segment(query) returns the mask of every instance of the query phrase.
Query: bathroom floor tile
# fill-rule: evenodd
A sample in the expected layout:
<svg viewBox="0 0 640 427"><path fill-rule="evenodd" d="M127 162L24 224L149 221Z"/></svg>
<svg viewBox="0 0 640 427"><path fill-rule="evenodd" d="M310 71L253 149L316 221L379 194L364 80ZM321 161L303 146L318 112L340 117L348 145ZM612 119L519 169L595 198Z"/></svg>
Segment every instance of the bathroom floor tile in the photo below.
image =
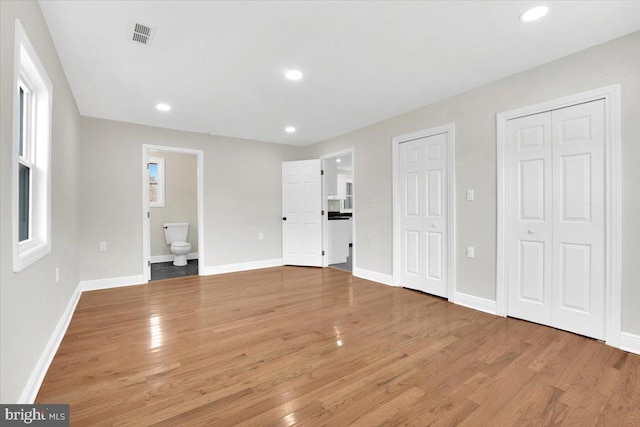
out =
<svg viewBox="0 0 640 427"><path fill-rule="evenodd" d="M198 259L189 260L186 266L174 266L172 262L158 263L151 264L151 280L157 280L181 277L196 275L198 274Z"/></svg>

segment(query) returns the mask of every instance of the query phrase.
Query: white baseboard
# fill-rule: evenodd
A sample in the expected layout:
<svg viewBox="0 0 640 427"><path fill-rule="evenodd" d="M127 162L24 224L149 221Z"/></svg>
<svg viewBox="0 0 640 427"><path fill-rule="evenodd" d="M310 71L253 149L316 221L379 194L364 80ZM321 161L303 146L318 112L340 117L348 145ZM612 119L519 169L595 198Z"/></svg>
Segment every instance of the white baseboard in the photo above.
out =
<svg viewBox="0 0 640 427"><path fill-rule="evenodd" d="M360 268L354 267L352 273L355 276L364 279L376 282L390 286L394 286L393 281L393 276L388 274L381 273Z"/></svg>
<svg viewBox="0 0 640 427"><path fill-rule="evenodd" d="M621 343L620 348L623 350L634 353L640 355L640 335L637 335L625 332L621 332Z"/></svg>
<svg viewBox="0 0 640 427"><path fill-rule="evenodd" d="M137 285L147 283L144 279L144 275L136 275L134 276L127 276L112 278L81 281L80 282L81 291L89 291L105 289L128 286L133 285Z"/></svg>
<svg viewBox="0 0 640 427"><path fill-rule="evenodd" d="M80 298L82 291L81 286L78 285L71 297L55 328L48 341L21 394L17 403L22 404L33 404L41 386L50 365L63 339Z"/></svg>
<svg viewBox="0 0 640 427"><path fill-rule="evenodd" d="M490 314L497 315L497 305L496 301L491 300L467 294L455 291L453 297L450 301L458 305L460 305L477 310L485 312Z"/></svg>
<svg viewBox="0 0 640 427"><path fill-rule="evenodd" d="M173 254L169 254L167 255L162 255L152 256L150 257L150 261L152 264L157 263L169 262L174 260L175 256ZM187 260L198 259L198 254L197 252L195 253L191 253L187 254Z"/></svg>
<svg viewBox="0 0 640 427"><path fill-rule="evenodd" d="M275 259L255 261L215 266L203 267L203 275L211 275L220 274L266 268L282 266L284 261L281 258Z"/></svg>

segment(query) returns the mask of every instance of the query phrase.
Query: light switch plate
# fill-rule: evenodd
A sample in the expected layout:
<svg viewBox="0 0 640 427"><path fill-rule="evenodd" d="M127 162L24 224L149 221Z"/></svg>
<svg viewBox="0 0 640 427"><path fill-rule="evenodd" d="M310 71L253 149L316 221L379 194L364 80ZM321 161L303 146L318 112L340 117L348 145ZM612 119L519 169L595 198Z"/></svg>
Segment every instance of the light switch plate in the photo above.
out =
<svg viewBox="0 0 640 427"><path fill-rule="evenodd" d="M469 201L474 201L475 199L475 193L473 189L470 189L466 190L466 200Z"/></svg>
<svg viewBox="0 0 640 427"><path fill-rule="evenodd" d="M474 258L475 256L475 251L474 247L469 246L467 247L466 248L466 257L469 258Z"/></svg>

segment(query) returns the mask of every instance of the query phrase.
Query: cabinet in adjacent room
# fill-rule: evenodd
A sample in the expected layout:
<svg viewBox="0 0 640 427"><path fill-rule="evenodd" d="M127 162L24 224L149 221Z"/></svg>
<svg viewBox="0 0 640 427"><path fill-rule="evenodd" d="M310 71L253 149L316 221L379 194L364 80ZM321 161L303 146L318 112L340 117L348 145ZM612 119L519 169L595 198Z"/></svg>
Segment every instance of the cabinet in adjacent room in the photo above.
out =
<svg viewBox="0 0 640 427"><path fill-rule="evenodd" d="M352 243L352 219L344 220L328 220L328 227L329 249L329 264L337 264L346 262L349 255L349 244Z"/></svg>

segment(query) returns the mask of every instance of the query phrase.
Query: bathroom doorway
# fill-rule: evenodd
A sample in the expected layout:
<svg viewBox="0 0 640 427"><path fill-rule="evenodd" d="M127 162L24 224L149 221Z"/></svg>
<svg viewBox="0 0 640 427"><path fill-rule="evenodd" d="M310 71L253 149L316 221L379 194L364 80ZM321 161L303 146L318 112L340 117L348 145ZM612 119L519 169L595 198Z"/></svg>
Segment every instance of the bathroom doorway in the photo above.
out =
<svg viewBox="0 0 640 427"><path fill-rule="evenodd" d="M330 154L322 157L323 179L323 204L325 212L324 235L325 262L330 267L346 271L353 272L355 261L355 244L354 167L354 154L352 149Z"/></svg>
<svg viewBox="0 0 640 427"><path fill-rule="evenodd" d="M146 281L198 275L203 271L204 261L202 211L203 151L182 148L150 145L143 145L142 162L143 178L143 268Z"/></svg>

